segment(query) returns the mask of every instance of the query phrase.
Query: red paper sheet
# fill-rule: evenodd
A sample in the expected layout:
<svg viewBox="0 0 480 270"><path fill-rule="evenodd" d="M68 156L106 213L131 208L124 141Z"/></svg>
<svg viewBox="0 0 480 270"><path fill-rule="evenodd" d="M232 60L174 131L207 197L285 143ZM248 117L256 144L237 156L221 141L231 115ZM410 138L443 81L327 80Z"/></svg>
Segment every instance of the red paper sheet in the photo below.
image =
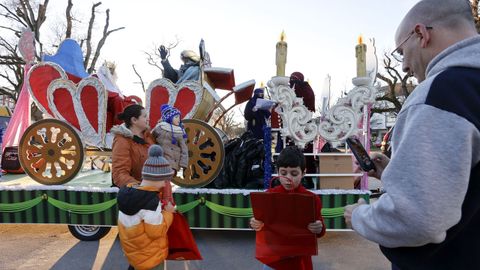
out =
<svg viewBox="0 0 480 270"><path fill-rule="evenodd" d="M264 222L264 227L256 235L256 257L283 257L313 255L317 255L317 236L308 230L308 224L315 222L315 195L301 194L270 193L260 192L255 192L250 194L254 216L258 220Z"/></svg>

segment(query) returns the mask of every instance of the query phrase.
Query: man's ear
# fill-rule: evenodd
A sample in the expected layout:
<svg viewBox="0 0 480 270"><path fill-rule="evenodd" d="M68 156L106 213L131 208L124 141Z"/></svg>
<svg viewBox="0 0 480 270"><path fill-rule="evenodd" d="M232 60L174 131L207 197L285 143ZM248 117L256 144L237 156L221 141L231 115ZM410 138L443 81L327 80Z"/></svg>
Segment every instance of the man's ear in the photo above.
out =
<svg viewBox="0 0 480 270"><path fill-rule="evenodd" d="M431 38L430 34L426 26L422 24L417 24L414 29L415 33L420 39L420 44L421 48L426 48L430 42Z"/></svg>

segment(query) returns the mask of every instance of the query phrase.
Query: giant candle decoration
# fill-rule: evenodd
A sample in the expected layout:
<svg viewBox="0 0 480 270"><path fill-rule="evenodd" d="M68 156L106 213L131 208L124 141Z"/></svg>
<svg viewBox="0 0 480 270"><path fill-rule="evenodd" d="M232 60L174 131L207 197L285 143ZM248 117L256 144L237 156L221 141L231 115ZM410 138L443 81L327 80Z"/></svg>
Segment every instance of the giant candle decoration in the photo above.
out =
<svg viewBox="0 0 480 270"><path fill-rule="evenodd" d="M276 43L276 64L277 70L276 75L279 76L285 76L285 70L287 58L287 44L285 41L285 34L283 30L282 33L280 37L280 41Z"/></svg>
<svg viewBox="0 0 480 270"><path fill-rule="evenodd" d="M365 46L367 45L362 42L362 36L360 36L358 40L358 46L357 44L355 48L357 63L357 77L366 77L366 53L367 47Z"/></svg>

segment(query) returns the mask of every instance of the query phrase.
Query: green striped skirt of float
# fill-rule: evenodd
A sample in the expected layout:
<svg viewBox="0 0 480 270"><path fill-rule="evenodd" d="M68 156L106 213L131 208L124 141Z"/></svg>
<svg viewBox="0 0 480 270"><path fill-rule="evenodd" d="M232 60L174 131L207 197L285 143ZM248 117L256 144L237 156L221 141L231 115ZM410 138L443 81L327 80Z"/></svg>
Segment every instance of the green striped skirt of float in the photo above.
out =
<svg viewBox="0 0 480 270"><path fill-rule="evenodd" d="M0 223L29 223L62 224L101 225L116 225L117 221L118 208L116 202L117 192L57 190L0 190ZM191 227L211 229L249 229L249 220L252 215L249 192L240 190L236 193L224 194L219 191L202 192L200 188L199 191L193 190L186 192L174 192L173 194L178 210L184 214ZM368 203L369 199L369 193L347 193L329 194L319 194L323 205L322 214L328 229L347 229L343 218L344 206L355 202L360 198L364 198Z"/></svg>
<svg viewBox="0 0 480 270"><path fill-rule="evenodd" d="M205 192L194 193L193 191L186 193L178 192L173 194L177 205L177 209L185 215L191 227L202 228L227 229L244 229L249 228L249 220L252 215L250 200L249 195L241 193L235 194L228 194ZM359 198L364 198L368 203L370 194L366 193L353 194L349 193L340 193L338 194L317 194L321 199L323 207L322 212L327 229L347 229L343 216L344 210L344 206L357 202Z"/></svg>
<svg viewBox="0 0 480 270"><path fill-rule="evenodd" d="M251 216L251 208L249 196L241 194L198 193L198 194L187 193L173 193L175 201L177 205L177 210L183 213L189 222L190 227L201 228L224 229L239 229L248 228L249 220ZM187 211L185 211L184 206L190 204ZM191 202L195 204L192 208Z"/></svg>
<svg viewBox="0 0 480 270"><path fill-rule="evenodd" d="M30 223L53 224L70 224L93 225L116 225L118 209L116 203L116 192L112 192L56 190L0 190L0 223Z"/></svg>

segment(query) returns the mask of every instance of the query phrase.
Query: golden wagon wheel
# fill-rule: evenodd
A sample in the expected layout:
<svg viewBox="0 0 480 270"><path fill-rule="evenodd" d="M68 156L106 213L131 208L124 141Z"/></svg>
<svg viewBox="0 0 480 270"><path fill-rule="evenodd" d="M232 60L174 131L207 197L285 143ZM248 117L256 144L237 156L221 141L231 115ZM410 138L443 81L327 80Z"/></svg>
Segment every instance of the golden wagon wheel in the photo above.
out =
<svg viewBox="0 0 480 270"><path fill-rule="evenodd" d="M66 183L76 176L82 167L84 158L83 144L77 132L68 124L62 121L54 119L45 119L37 122L28 127L20 140L19 151L20 162L24 170L31 178L40 183L47 185L57 185Z"/></svg>
<svg viewBox="0 0 480 270"><path fill-rule="evenodd" d="M220 137L214 128L202 121L194 119L186 119L183 120L185 131L188 137L187 143L189 158L188 167L184 173L184 177L174 176L173 181L174 183L182 187L198 187L205 186L216 178L221 171L223 165L225 152L223 143Z"/></svg>

